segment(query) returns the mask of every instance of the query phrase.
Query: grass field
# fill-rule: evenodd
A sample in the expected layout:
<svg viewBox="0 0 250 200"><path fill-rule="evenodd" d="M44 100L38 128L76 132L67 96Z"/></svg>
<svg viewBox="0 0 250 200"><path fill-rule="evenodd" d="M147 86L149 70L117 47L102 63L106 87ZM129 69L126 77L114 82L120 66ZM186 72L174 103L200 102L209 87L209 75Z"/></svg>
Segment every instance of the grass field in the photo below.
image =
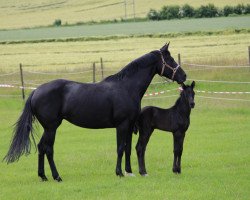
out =
<svg viewBox="0 0 250 200"><path fill-rule="evenodd" d="M125 13L123 1L111 0L100 1L98 0L88 0L83 2L79 0L70 1L52 0L33 1L29 0L25 1L8 1L0 0L0 18L5 20L0 20L0 29L19 28L52 25L56 19L61 19L63 24L70 23L70 24L85 21L83 22L94 20L94 21L118 19L124 18ZM217 6L222 7L226 5L235 5L239 3L248 4L249 0L236 0L238 1L226 0L219 1L213 0L204 1L192 0L181 1L171 0L170 1L158 0L153 1L147 0L135 0L135 7L136 17L145 17L150 8L159 9L164 5L182 5L187 3L196 7L209 3L213 3ZM133 11L132 0L127 0L127 12L128 18L133 18Z"/></svg>
<svg viewBox="0 0 250 200"><path fill-rule="evenodd" d="M28 157L22 157L18 163L8 165L0 163L1 190L0 199L84 199L215 199L249 199L250 175L248 171L250 166L249 137L250 101L236 101L209 99L202 98L199 93L196 93L196 106L191 115L191 125L185 140L181 175L176 175L171 172L172 160L172 135L156 130L147 148L146 161L149 177L143 178L139 176L137 167L136 154L134 149L138 136L133 135L132 166L136 177L117 178L114 173L116 158L115 129L96 130L82 129L65 122L58 130L55 146L55 159L59 171L64 181L59 184L52 180L47 162L46 163L46 171L49 178L47 183L39 182L37 175L37 153L33 153ZM1 117L0 124L0 157L2 158L6 153L11 135L11 125L15 122L23 107L23 102L18 99L0 98ZM163 107L167 107L173 104L177 97L170 97L150 100L145 98L142 106L154 104ZM210 90L211 85L197 82L197 89ZM249 100L249 94L232 96L234 95L223 96L223 98L244 98ZM239 84L238 90L250 90L250 85ZM177 87L176 83L164 86L165 89ZM220 79L228 78L226 73L220 73ZM226 84L223 89L230 89L232 85ZM39 138L43 129L38 127ZM239 74L248 72L242 70ZM216 89L221 89L221 83ZM174 95L178 95L177 91L173 93ZM230 79L235 81L235 76ZM212 78L208 76L204 78Z"/></svg>
<svg viewBox="0 0 250 200"><path fill-rule="evenodd" d="M60 27L52 27L31 29L13 30L0 31L0 41L23 41L40 40L51 39L74 38L84 37L117 36L137 35L154 34L179 33L205 31L205 32L212 31L234 29L249 29L250 25L250 16L245 16L241 17L228 17L212 18L192 19L172 20L156 21L125 23L107 24L85 25L78 26Z"/></svg>

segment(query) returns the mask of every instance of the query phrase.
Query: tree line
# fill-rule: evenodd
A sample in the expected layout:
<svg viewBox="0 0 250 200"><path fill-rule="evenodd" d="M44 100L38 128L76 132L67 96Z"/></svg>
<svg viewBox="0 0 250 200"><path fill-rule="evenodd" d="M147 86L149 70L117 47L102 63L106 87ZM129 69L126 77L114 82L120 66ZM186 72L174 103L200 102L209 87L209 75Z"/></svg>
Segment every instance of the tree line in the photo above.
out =
<svg viewBox="0 0 250 200"><path fill-rule="evenodd" d="M189 18L207 18L224 16L228 16L241 15L250 14L250 4L245 5L243 4L239 4L235 6L231 6L227 5L222 8L219 8L215 6L215 5L211 3L207 5L203 5L197 8L192 7L188 4L182 5L184 6L174 5L164 6L158 11L154 9L150 9L150 10L147 15L148 20L164 20L168 19Z"/></svg>

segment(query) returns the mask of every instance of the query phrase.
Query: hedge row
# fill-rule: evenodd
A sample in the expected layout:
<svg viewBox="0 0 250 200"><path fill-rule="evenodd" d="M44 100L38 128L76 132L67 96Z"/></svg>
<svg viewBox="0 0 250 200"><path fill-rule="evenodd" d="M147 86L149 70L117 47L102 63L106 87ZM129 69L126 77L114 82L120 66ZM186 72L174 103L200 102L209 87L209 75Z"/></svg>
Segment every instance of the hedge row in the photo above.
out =
<svg viewBox="0 0 250 200"><path fill-rule="evenodd" d="M189 18L195 18L214 17L224 16L237 15L250 14L250 4L245 5L241 4L239 4L235 6L228 6L228 5L223 8L222 9L217 7L213 4L210 4L196 8L193 7L187 4L186 4L182 6L175 5L169 6L163 6L161 10L158 11L151 8L147 15L148 19L153 20L162 20L169 19L184 18L188 17Z"/></svg>

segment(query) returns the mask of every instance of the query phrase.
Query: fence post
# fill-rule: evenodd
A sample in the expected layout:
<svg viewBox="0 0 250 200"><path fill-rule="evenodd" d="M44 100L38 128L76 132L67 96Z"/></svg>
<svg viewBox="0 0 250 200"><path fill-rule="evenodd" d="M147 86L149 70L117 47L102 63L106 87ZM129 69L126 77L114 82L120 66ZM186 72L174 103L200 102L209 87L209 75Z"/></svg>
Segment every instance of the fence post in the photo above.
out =
<svg viewBox="0 0 250 200"><path fill-rule="evenodd" d="M127 18L127 4L126 0L124 0L124 4L125 12L125 21Z"/></svg>
<svg viewBox="0 0 250 200"><path fill-rule="evenodd" d="M178 63L181 67L181 56L179 52L178 55Z"/></svg>
<svg viewBox="0 0 250 200"><path fill-rule="evenodd" d="M19 68L20 66L20 75L21 81L21 85L22 97L24 101L25 99L24 86L23 72L22 68L22 64L20 62Z"/></svg>
<svg viewBox="0 0 250 200"><path fill-rule="evenodd" d="M248 46L248 50L249 58L249 67L250 65L250 46Z"/></svg>
<svg viewBox="0 0 250 200"><path fill-rule="evenodd" d="M93 64L93 83L97 82L96 81L95 74L96 69L95 65L95 61Z"/></svg>
<svg viewBox="0 0 250 200"><path fill-rule="evenodd" d="M104 74L103 61L102 56L100 59L101 69L102 80L104 78Z"/></svg>

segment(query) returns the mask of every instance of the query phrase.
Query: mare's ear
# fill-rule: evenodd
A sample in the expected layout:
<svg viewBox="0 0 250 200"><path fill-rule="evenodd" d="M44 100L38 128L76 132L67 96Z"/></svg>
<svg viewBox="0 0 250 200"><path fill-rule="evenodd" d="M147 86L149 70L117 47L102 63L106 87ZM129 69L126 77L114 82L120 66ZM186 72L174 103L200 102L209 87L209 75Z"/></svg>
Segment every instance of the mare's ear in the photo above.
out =
<svg viewBox="0 0 250 200"><path fill-rule="evenodd" d="M168 51L168 49L170 42L168 43L166 43L161 49L162 52L167 51Z"/></svg>
<svg viewBox="0 0 250 200"><path fill-rule="evenodd" d="M185 90L187 87L183 82L181 85L183 90Z"/></svg>
<svg viewBox="0 0 250 200"><path fill-rule="evenodd" d="M192 81L191 87L194 88L195 86L195 81Z"/></svg>

